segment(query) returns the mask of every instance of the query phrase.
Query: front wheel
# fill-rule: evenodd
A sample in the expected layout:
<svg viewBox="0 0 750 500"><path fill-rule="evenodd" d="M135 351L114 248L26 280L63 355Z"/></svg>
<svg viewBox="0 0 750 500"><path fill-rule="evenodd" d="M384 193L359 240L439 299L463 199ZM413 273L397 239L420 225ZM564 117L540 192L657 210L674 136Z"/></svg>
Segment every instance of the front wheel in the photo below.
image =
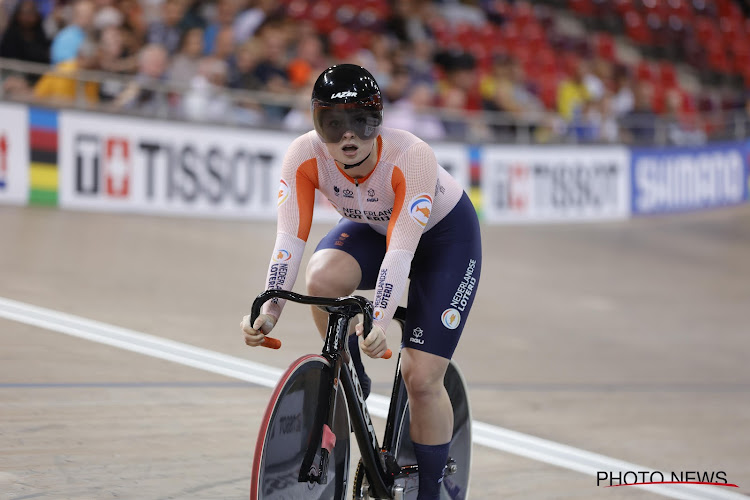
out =
<svg viewBox="0 0 750 500"><path fill-rule="evenodd" d="M300 467L310 445L320 448L320 443L310 443L316 426L322 423L315 418L321 403L319 399L321 384L330 383L332 367L324 357L317 355L308 355L296 360L282 376L273 393L262 421L257 440L252 472L250 500L276 500L301 498L315 500L341 500L346 496L348 478L350 445L349 418L345 395L341 390L336 390L336 401L331 431L335 434L335 443L329 457L326 484L311 482L299 482ZM320 449L315 457L314 464L320 464Z"/></svg>
<svg viewBox="0 0 750 500"><path fill-rule="evenodd" d="M450 443L449 456L451 460L451 470L446 471L440 496L441 500L464 500L468 498L472 450L471 413L466 382L457 364L451 360L448 366L444 380L444 384L451 400L454 416L453 436ZM403 409L403 415L398 433L398 439L395 454L397 462L401 467L416 464L416 459L410 435L410 417L407 403ZM354 478L354 500L370 500L368 480L361 459ZM396 481L404 488L404 500L416 500L418 492L418 476L414 475Z"/></svg>

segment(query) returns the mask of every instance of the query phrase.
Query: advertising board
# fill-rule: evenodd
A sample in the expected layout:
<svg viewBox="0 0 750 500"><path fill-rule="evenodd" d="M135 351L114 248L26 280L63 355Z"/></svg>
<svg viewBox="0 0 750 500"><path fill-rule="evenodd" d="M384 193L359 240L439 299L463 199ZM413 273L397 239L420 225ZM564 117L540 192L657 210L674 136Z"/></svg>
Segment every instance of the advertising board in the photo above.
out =
<svg viewBox="0 0 750 500"><path fill-rule="evenodd" d="M627 218L629 210L629 174L628 151L625 147L583 146L551 146L543 147L489 146L484 149L482 160L482 184L485 220L489 222L507 223L570 221L590 221Z"/></svg>
<svg viewBox="0 0 750 500"><path fill-rule="evenodd" d="M640 149L636 148L632 150L632 213L636 215L665 213L706 209L737 204L748 198L748 182L747 157L745 145L740 143L728 143L701 147L658 149Z"/></svg>
<svg viewBox="0 0 750 500"><path fill-rule="evenodd" d="M25 106L5 103L0 103L0 204L27 204L29 194L29 143L28 111Z"/></svg>

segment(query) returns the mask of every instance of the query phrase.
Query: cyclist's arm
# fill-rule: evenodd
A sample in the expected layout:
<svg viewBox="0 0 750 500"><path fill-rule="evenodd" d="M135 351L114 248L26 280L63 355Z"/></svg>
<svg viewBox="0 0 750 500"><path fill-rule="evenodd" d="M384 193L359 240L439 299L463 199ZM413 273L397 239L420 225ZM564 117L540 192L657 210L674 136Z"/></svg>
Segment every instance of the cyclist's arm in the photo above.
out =
<svg viewBox="0 0 750 500"><path fill-rule="evenodd" d="M403 154L394 168L391 181L395 194L394 208L387 232L387 250L379 272L376 284L374 304L376 311L375 324L385 331L397 307L405 289L413 257L432 210L437 179L438 165L433 151L425 142L418 142L412 146Z"/></svg>
<svg viewBox="0 0 750 500"><path fill-rule="evenodd" d="M310 153L309 138L302 136L294 141L288 150L283 161L280 185L278 195L277 236L267 273L266 289L275 289L292 290L302 259L312 220L315 190L318 186L317 160ZM278 319L285 301L274 299L265 303L261 311Z"/></svg>

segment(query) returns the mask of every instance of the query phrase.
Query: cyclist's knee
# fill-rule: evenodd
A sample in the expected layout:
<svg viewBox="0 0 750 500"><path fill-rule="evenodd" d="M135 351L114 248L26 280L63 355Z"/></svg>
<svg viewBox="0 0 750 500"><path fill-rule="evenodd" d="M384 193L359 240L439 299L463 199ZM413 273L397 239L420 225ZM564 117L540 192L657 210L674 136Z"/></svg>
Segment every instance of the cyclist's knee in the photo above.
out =
<svg viewBox="0 0 750 500"><path fill-rule="evenodd" d="M409 397L411 401L427 400L440 397L445 390L443 382L448 361L444 358L439 357L432 354L405 348L402 355L402 373Z"/></svg>
<svg viewBox="0 0 750 500"><path fill-rule="evenodd" d="M357 287L361 279L361 271L357 262L350 254L337 250L327 249L314 253L307 267L306 273L307 293L311 295L335 297L351 294Z"/></svg>

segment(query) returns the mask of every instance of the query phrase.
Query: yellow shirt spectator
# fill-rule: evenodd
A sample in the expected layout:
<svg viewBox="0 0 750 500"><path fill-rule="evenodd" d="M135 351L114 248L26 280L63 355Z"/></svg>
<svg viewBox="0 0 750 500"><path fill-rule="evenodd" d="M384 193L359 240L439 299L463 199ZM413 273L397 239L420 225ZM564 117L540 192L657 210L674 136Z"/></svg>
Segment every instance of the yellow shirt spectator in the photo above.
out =
<svg viewBox="0 0 750 500"><path fill-rule="evenodd" d="M78 60L73 59L59 63L51 72L46 73L37 83L34 88L34 96L41 99L70 101L71 102L76 100L79 84L83 90L85 100L90 103L94 103L98 102L98 84L94 82L86 82L81 85L75 76L79 68Z"/></svg>
<svg viewBox="0 0 750 500"><path fill-rule="evenodd" d="M582 106L589 96L585 86L582 82L571 79L566 79L559 84L557 94L558 112L566 121L570 122L573 118L576 109Z"/></svg>

